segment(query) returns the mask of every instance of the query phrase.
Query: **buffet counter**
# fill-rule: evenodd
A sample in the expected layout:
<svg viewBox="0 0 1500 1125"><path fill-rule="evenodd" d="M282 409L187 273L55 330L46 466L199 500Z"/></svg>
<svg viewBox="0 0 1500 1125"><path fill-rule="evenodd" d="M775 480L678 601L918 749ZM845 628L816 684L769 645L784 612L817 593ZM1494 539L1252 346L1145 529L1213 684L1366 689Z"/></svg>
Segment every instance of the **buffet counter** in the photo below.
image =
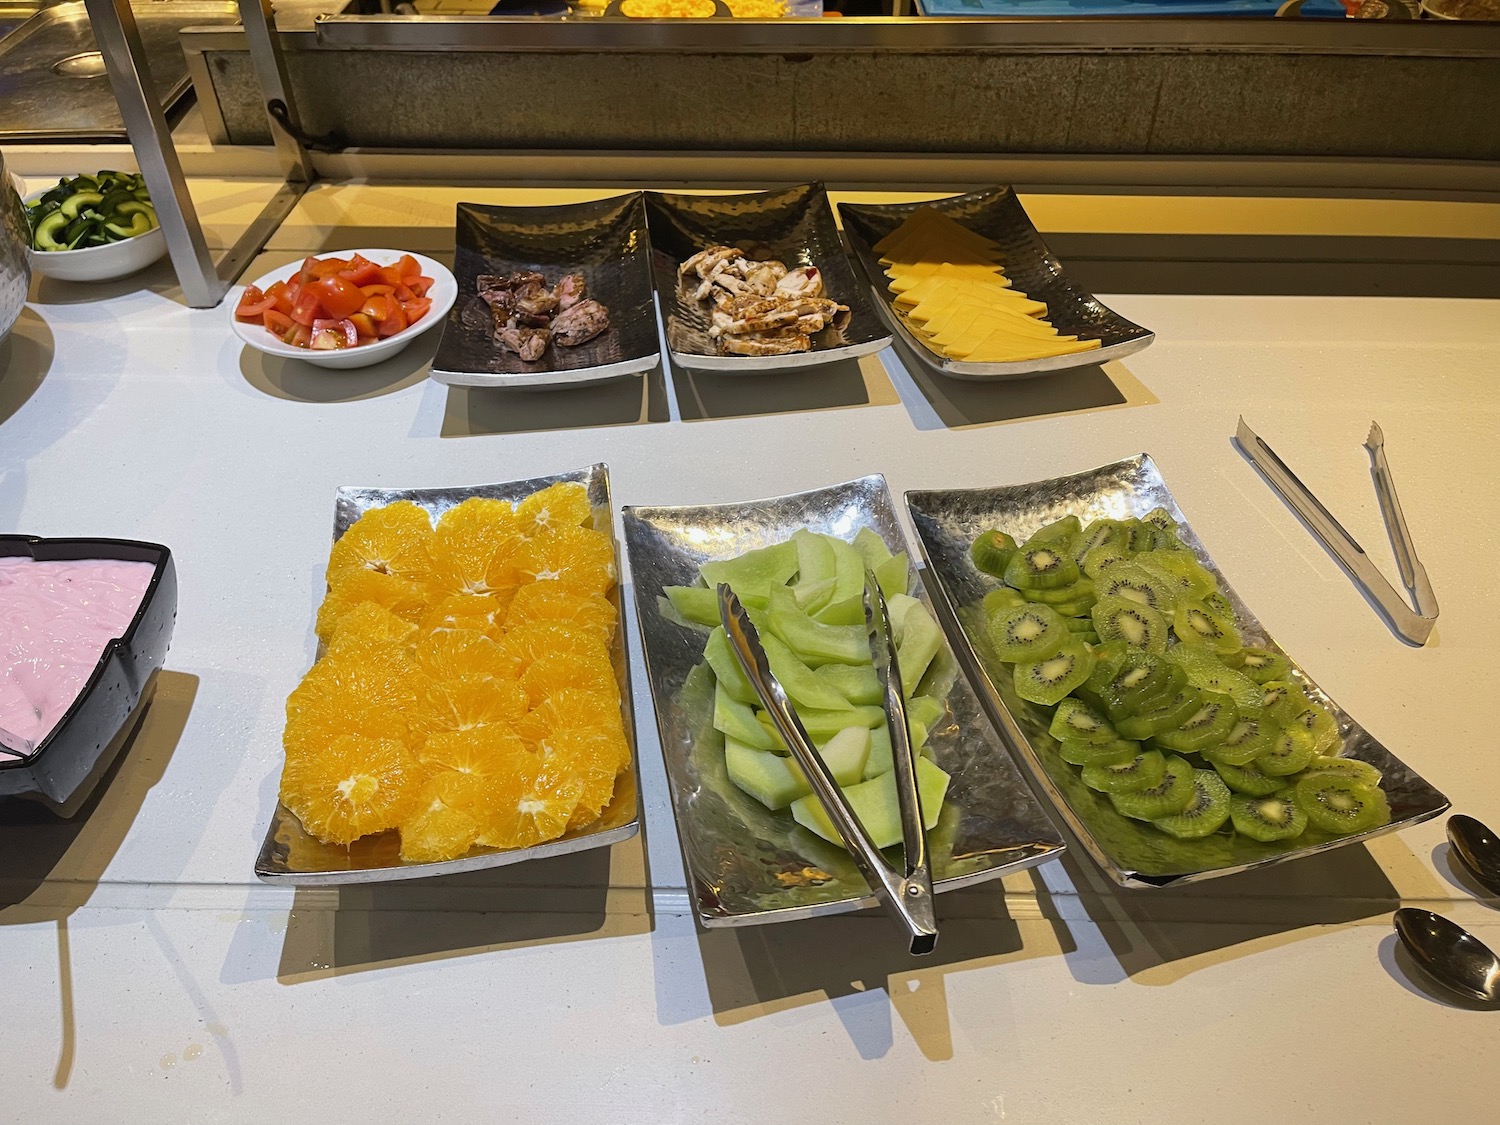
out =
<svg viewBox="0 0 1500 1125"><path fill-rule="evenodd" d="M439 879L322 889L260 886L251 867L278 795L284 701L310 663L337 487L466 485L539 476L606 461L616 505L725 503L885 473L892 491L1027 483L1149 452L1212 556L1268 630L1360 723L1470 815L1500 824L1500 791L1483 706L1492 694L1500 602L1494 595L1494 356L1500 353L1499 202L1034 194L1022 197L1056 251L1112 309L1156 332L1154 345L1126 360L1031 380L985 384L940 378L899 347L821 368L754 377L661 369L592 387L521 392L446 387L426 378L439 333L368 369L328 372L247 349L229 332L230 308L186 309L165 260L138 277L90 286L34 279L29 306L0 350L0 531L145 539L172 547L181 588L175 636L152 701L107 785L69 822L15 803L0 810L0 955L15 1015L3 1072L15 1119L145 1121L663 1121L1254 1122L1277 1116L1394 1123L1489 1120L1494 1014L1442 997L1397 953L1389 916L1402 903L1437 909L1500 949L1500 915L1450 861L1441 820L1293 863L1174 889L1120 890L1078 849L1026 872L940 897L937 953L913 960L879 911L731 930L699 928L679 852L633 609L627 607L644 829L614 848ZM1230 441L1240 415L1274 446L1388 574L1395 575L1361 443L1373 417L1381 423L1412 533L1445 611L1425 648L1401 644ZM308 192L245 276L353 246L395 246L452 262L454 203L568 203L611 190L322 184ZM228 245L269 188L198 179L191 186L212 243ZM865 191L835 199L914 199Z"/></svg>

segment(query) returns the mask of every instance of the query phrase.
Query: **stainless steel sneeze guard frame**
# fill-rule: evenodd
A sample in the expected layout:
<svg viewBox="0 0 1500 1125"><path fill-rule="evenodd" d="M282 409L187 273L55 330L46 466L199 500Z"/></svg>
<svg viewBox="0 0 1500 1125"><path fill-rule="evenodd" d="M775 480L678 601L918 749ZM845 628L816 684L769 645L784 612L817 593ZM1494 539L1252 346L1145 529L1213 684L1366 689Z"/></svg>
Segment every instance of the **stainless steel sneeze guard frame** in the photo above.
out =
<svg viewBox="0 0 1500 1125"><path fill-rule="evenodd" d="M621 610L619 583L611 593L618 617L610 652L621 694L622 721L631 750L631 767L617 779L615 796L596 822L565 833L561 838L529 848L507 849L477 848L455 860L427 863L403 863L396 831L361 838L348 848L320 843L303 829L295 814L278 801L254 867L256 876L267 883L319 886L390 881L474 871L612 845L636 834L640 825L639 776L626 624ZM593 527L611 534L618 571L619 545L615 542L607 465L598 465L554 475L482 486L410 489L343 487L336 496L334 535L335 542L365 511L401 500L411 500L435 517L468 498L483 497L517 501L559 480L585 483L593 510Z"/></svg>
<svg viewBox="0 0 1500 1125"><path fill-rule="evenodd" d="M1378 767L1393 814L1390 824L1363 833L1262 844L1237 835L1182 841L1115 812L1106 798L1083 785L1075 770L1054 754L1056 742L1048 732L1048 712L1017 697L1006 666L993 657L984 638L978 602L999 583L975 569L968 550L978 532L992 528L1008 532L1021 541L1041 526L1072 512L1081 519L1138 517L1160 506L1170 512L1180 525L1180 537L1214 575L1235 608L1246 642L1281 652L1219 572L1186 521L1150 457L1144 454L1090 471L1024 485L980 489L907 492L906 501L929 573L934 576L938 602L997 724L1086 851L1112 879L1123 886L1148 887L1182 884L1284 862L1372 838L1435 817L1448 807L1448 799L1386 749L1321 691L1294 663L1294 678L1333 714L1344 740L1344 754Z"/></svg>
<svg viewBox="0 0 1500 1125"><path fill-rule="evenodd" d="M883 477L873 476L838 485L779 497L702 507L624 507L622 518L649 679L685 867L701 922L707 927L736 926L805 918L873 906L876 900L846 852L806 831L784 814L774 814L727 781L720 734L712 726L714 680L703 660L706 632L663 615L663 586L695 584L701 562L729 557L785 539L801 527L849 539L862 527L872 528L893 551L909 550ZM951 774L950 804L928 836L934 886L939 893L1032 866L1061 853L1063 840L1027 786L957 664L945 638L938 679L952 682L946 695L948 714L930 736L938 764ZM932 609L919 580L911 588Z"/></svg>

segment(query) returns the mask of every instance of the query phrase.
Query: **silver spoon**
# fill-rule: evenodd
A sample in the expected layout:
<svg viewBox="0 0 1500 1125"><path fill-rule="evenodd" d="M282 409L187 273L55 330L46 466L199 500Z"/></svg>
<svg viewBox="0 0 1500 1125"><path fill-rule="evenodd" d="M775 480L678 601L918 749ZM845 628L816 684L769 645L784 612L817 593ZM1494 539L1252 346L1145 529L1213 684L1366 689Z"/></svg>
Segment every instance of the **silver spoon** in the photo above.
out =
<svg viewBox="0 0 1500 1125"><path fill-rule="evenodd" d="M1470 874L1491 894L1500 896L1500 838L1488 827L1476 819L1461 814L1450 817L1447 823L1447 835L1452 848Z"/></svg>
<svg viewBox="0 0 1500 1125"><path fill-rule="evenodd" d="M1500 1002L1500 959L1484 944L1462 927L1430 911L1414 908L1400 908L1393 916L1395 930L1416 963L1436 981L1459 994L1482 1002L1493 1003Z"/></svg>

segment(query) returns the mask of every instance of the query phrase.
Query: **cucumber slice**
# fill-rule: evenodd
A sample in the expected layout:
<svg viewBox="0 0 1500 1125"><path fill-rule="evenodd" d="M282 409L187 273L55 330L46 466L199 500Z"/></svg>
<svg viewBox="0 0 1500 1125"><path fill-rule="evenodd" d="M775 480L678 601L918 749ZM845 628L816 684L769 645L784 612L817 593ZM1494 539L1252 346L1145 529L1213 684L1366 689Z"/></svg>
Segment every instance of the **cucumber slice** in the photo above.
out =
<svg viewBox="0 0 1500 1125"><path fill-rule="evenodd" d="M34 248L45 251L55 251L67 249L66 239L59 239L68 224L68 218L59 210L55 210L36 223L32 240Z"/></svg>
<svg viewBox="0 0 1500 1125"><path fill-rule="evenodd" d="M70 221L77 218L83 208L101 203L104 197L101 193L95 190L75 191L62 201L59 209Z"/></svg>

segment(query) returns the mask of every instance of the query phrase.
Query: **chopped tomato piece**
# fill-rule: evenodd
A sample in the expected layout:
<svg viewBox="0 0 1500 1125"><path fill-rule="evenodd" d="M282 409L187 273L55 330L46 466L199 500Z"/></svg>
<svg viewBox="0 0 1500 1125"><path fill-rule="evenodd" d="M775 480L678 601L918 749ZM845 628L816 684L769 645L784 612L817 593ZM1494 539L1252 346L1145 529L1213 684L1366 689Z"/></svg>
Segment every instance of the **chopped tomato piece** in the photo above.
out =
<svg viewBox="0 0 1500 1125"><path fill-rule="evenodd" d="M317 295L320 302L328 317L332 319L341 319L359 310L365 299L359 288L343 278L336 275L329 275L319 280L310 287Z"/></svg>
<svg viewBox="0 0 1500 1125"><path fill-rule="evenodd" d="M310 327L316 319L319 319L322 311L317 293L310 286L304 288L300 291L289 315L296 322Z"/></svg>
<svg viewBox="0 0 1500 1125"><path fill-rule="evenodd" d="M341 271L338 275L357 287L370 284L378 278L380 267L356 252L350 260L349 267Z"/></svg>
<svg viewBox="0 0 1500 1125"><path fill-rule="evenodd" d="M409 324L418 321L428 312L432 303L430 299L423 297L417 297L402 304Z"/></svg>
<svg viewBox="0 0 1500 1125"><path fill-rule="evenodd" d="M349 260L331 257L322 259L310 259L314 264L312 268L312 278L320 279L337 274L340 271L349 268Z"/></svg>
<svg viewBox="0 0 1500 1125"><path fill-rule="evenodd" d="M285 343L298 347L308 347L312 337L312 331L309 326L295 323L293 327L283 339Z"/></svg>
<svg viewBox="0 0 1500 1125"><path fill-rule="evenodd" d="M322 333L326 331L337 333L343 338L344 342L341 346L348 347L353 347L357 345L358 332L352 320L345 318L338 319L321 319L314 322L313 329L315 339Z"/></svg>
<svg viewBox="0 0 1500 1125"><path fill-rule="evenodd" d="M235 310L236 319L252 321L257 319L267 310L275 307L275 299L270 299L256 286L251 285L246 287Z"/></svg>
<svg viewBox="0 0 1500 1125"><path fill-rule="evenodd" d="M359 337L372 339L377 336L377 328L376 321L364 311L352 313L349 319L355 326Z"/></svg>
<svg viewBox="0 0 1500 1125"><path fill-rule="evenodd" d="M288 316L272 308L264 314L264 325L276 338L284 340L290 330L296 327L296 323Z"/></svg>
<svg viewBox="0 0 1500 1125"><path fill-rule="evenodd" d="M345 342L343 335L330 329L325 329L313 333L309 347L313 350L339 350L348 346Z"/></svg>
<svg viewBox="0 0 1500 1125"><path fill-rule="evenodd" d="M361 290L366 296L387 295L394 293L395 286L384 284L362 285Z"/></svg>
<svg viewBox="0 0 1500 1125"><path fill-rule="evenodd" d="M416 297L424 297L433 283L433 279L423 276L419 276L414 278L406 278L406 284Z"/></svg>
<svg viewBox="0 0 1500 1125"><path fill-rule="evenodd" d="M403 280L421 274L421 267L414 257L409 254L403 254L396 267L400 276Z"/></svg>
<svg viewBox="0 0 1500 1125"><path fill-rule="evenodd" d="M389 318L391 306L395 303L392 298L386 295L378 294L366 298L359 311L375 322L379 322Z"/></svg>
<svg viewBox="0 0 1500 1125"><path fill-rule="evenodd" d="M276 281L265 292L267 298L273 300L275 310L283 315L289 315L293 304L287 284L281 281Z"/></svg>
<svg viewBox="0 0 1500 1125"><path fill-rule="evenodd" d="M380 271L380 281L393 287L399 286L404 282L397 267L393 266L383 267Z"/></svg>
<svg viewBox="0 0 1500 1125"><path fill-rule="evenodd" d="M408 326L408 321L405 311L399 303L392 301L389 315L377 323L377 335L382 338L390 336L405 330Z"/></svg>

